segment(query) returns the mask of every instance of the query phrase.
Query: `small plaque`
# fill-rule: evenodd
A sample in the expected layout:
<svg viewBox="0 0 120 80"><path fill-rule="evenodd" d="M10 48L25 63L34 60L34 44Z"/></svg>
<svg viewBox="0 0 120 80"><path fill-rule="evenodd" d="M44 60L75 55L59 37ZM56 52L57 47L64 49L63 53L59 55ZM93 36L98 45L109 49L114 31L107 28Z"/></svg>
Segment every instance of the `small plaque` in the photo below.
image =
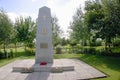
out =
<svg viewBox="0 0 120 80"><path fill-rule="evenodd" d="M41 33L42 35L46 35L47 34L47 30L44 28L42 28Z"/></svg>
<svg viewBox="0 0 120 80"><path fill-rule="evenodd" d="M46 43L40 43L40 48L48 48L48 44Z"/></svg>
<svg viewBox="0 0 120 80"><path fill-rule="evenodd" d="M43 19L46 20L46 16L43 16Z"/></svg>

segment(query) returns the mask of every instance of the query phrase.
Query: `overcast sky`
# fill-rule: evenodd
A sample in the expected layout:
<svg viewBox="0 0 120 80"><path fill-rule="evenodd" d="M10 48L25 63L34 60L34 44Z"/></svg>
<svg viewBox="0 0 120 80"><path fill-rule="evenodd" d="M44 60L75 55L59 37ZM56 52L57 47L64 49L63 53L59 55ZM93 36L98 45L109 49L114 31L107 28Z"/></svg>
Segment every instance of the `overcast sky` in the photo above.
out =
<svg viewBox="0 0 120 80"><path fill-rule="evenodd" d="M61 28L65 33L65 37L67 35L66 32L67 32L70 21L72 21L72 17L75 13L77 8L79 8L80 4L83 8L84 6L84 1L86 0L0 0L0 7L4 9L12 20L13 22L15 18L16 17L21 15L24 16L30 16L35 20L38 16L38 12L39 8L44 7L42 6L46 6L50 8L51 8L52 15L56 15L59 21L60 22L58 22Z"/></svg>

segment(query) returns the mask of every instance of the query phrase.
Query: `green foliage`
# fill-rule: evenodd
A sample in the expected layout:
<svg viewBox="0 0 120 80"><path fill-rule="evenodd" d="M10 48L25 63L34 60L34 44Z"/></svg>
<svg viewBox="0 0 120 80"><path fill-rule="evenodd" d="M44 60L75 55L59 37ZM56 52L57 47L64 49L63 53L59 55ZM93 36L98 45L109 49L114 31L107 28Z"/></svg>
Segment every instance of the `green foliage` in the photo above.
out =
<svg viewBox="0 0 120 80"><path fill-rule="evenodd" d="M35 55L35 50L34 52L35 44L33 43L29 43L28 42L27 47L25 51L25 53L27 56L31 56Z"/></svg>
<svg viewBox="0 0 120 80"><path fill-rule="evenodd" d="M116 48L112 48L113 53L117 53L116 54L118 53L120 56L120 47L114 47Z"/></svg>
<svg viewBox="0 0 120 80"><path fill-rule="evenodd" d="M0 11L0 44L3 44L4 46L4 54L6 54L6 48L7 46L11 41L14 35L14 31L13 26L11 21L8 17L7 13L5 11L1 10ZM5 57L7 57L6 55Z"/></svg>
<svg viewBox="0 0 120 80"><path fill-rule="evenodd" d="M35 44L34 43L31 43L27 44L27 47L30 48L34 48L35 46Z"/></svg>
<svg viewBox="0 0 120 80"><path fill-rule="evenodd" d="M68 39L62 38L61 37L60 43L63 47L64 46L68 44L69 44L70 41Z"/></svg>
<svg viewBox="0 0 120 80"><path fill-rule="evenodd" d="M96 41L98 40L91 42L90 41L90 45L91 47L96 46L102 46L102 42L100 41Z"/></svg>
<svg viewBox="0 0 120 80"><path fill-rule="evenodd" d="M36 30L36 24L32 21L31 17L26 17L28 18L19 17L21 18L17 18L15 24L15 28L17 32L17 37L19 42L23 42L25 44L29 43L33 43L34 38L35 40Z"/></svg>
<svg viewBox="0 0 120 80"><path fill-rule="evenodd" d="M93 36L97 36L97 32L98 34L101 30L102 25L103 27L102 23L103 25L102 20L102 18L104 18L103 12L100 4L94 3L96 2L92 2L88 5L87 5L85 9L86 9L85 17L85 21L86 25L91 33L93 35L90 35L94 38ZM98 38L102 38L100 37L95 37ZM88 8L91 7L93 8Z"/></svg>
<svg viewBox="0 0 120 80"><path fill-rule="evenodd" d="M83 39L83 33L80 32L83 32L84 28L83 30L83 24L81 20L78 21L74 21L71 25L71 27L70 27L72 31L70 37L71 40L76 39L73 41L79 41L82 37Z"/></svg>
<svg viewBox="0 0 120 80"><path fill-rule="evenodd" d="M115 47L119 47L120 45L120 39L118 38L116 38L113 43L114 48Z"/></svg>
<svg viewBox="0 0 120 80"><path fill-rule="evenodd" d="M60 44L60 40L61 38L60 37L62 33L62 29L61 31L59 24L58 26L58 20L56 16L53 16L52 19L52 33L53 45L56 46L59 44Z"/></svg>
<svg viewBox="0 0 120 80"><path fill-rule="evenodd" d="M0 59L3 59L5 54L4 53L0 51Z"/></svg>
<svg viewBox="0 0 120 80"><path fill-rule="evenodd" d="M11 39L12 28L12 24L6 13L2 10L0 10L0 42L4 42L4 43L9 40Z"/></svg>
<svg viewBox="0 0 120 80"><path fill-rule="evenodd" d="M74 38L73 40L70 41L70 45L73 47L77 45L77 40L76 42Z"/></svg>
<svg viewBox="0 0 120 80"><path fill-rule="evenodd" d="M62 47L59 45L57 45L56 48L56 54L61 54L62 52Z"/></svg>
<svg viewBox="0 0 120 80"><path fill-rule="evenodd" d="M116 35L120 35L120 28L119 30L120 26L119 24L120 22L120 1L118 0L103 0L102 3L102 4L94 2L94 1L89 2L88 0L89 4L87 6L86 4L85 11L86 9L85 18L85 22L89 30L92 34L91 38L92 37L94 39L100 38L105 41L105 47L106 47L105 49L110 51L112 43L112 40L118 36Z"/></svg>
<svg viewBox="0 0 120 80"><path fill-rule="evenodd" d="M84 53L87 54L95 54L96 53L96 49L94 48L84 48Z"/></svg>
<svg viewBox="0 0 120 80"><path fill-rule="evenodd" d="M14 54L12 50L9 51L11 52L5 51L4 54L1 50L0 53L0 59L9 58L13 58L14 56Z"/></svg>
<svg viewBox="0 0 120 80"><path fill-rule="evenodd" d="M70 35L70 40L71 42L69 43L74 45L74 43L78 43L77 44L81 43L83 46L86 45L87 42L89 42L91 33L90 33L89 29L86 25L84 18L84 15L81 8L82 7L78 8L74 16L73 17L73 22L71 22L70 27L71 30Z"/></svg>
<svg viewBox="0 0 120 80"><path fill-rule="evenodd" d="M25 54L28 56L34 56L35 55L35 51L31 48L27 48L25 51Z"/></svg>

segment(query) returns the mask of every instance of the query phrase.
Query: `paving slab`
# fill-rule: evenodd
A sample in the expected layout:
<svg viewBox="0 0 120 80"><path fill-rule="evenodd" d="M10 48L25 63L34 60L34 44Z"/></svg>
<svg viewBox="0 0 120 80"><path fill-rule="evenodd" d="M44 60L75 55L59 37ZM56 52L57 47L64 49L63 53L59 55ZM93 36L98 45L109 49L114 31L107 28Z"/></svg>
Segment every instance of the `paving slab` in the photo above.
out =
<svg viewBox="0 0 120 80"><path fill-rule="evenodd" d="M0 80L81 80L85 79L100 78L107 77L107 75L98 70L82 61L77 59L54 59L54 64L51 66L57 66L55 65L63 66L61 65L65 66L66 64L69 65L74 65L74 71L66 71L59 73L44 72L40 72L24 73L14 72L13 73L12 68L16 66L23 67L23 66L26 67L31 67L33 66L35 61L30 59L26 59L24 60L18 60L8 64L9 65L6 65L0 68Z"/></svg>

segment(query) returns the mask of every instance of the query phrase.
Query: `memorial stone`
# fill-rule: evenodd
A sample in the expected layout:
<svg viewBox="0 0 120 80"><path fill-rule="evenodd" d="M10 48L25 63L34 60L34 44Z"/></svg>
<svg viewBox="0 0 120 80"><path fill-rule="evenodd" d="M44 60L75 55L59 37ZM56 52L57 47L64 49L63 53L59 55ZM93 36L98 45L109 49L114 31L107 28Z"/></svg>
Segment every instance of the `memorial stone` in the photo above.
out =
<svg viewBox="0 0 120 80"><path fill-rule="evenodd" d="M52 53L53 53L52 46L52 31L51 16L51 12L49 8L47 7L43 7L39 9L39 12L37 26L37 30L36 45L36 58L35 62L36 64L42 62L52 63L53 62L53 58Z"/></svg>

